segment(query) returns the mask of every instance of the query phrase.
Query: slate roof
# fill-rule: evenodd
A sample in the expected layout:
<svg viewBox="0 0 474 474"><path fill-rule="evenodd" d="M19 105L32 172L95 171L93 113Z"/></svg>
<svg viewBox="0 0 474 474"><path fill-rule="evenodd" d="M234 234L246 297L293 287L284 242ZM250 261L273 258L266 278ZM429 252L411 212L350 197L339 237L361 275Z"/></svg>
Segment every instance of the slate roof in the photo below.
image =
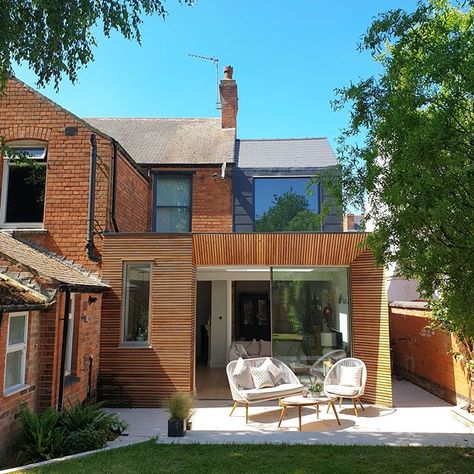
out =
<svg viewBox="0 0 474 474"><path fill-rule="evenodd" d="M114 138L137 163L142 165L211 164L233 163L234 157L235 129L221 129L221 118L88 118L83 119L93 127Z"/></svg>
<svg viewBox="0 0 474 474"><path fill-rule="evenodd" d="M336 156L327 138L303 138L299 139L272 139L236 140L236 163L241 168L323 168L337 165L338 163Z"/></svg>
<svg viewBox="0 0 474 474"><path fill-rule="evenodd" d="M37 292L5 275L0 274L0 310L34 309L32 308L38 309L46 307L51 303L51 299L42 294Z"/></svg>
<svg viewBox="0 0 474 474"><path fill-rule="evenodd" d="M109 287L100 280L98 276L84 270L79 265L75 265L71 262L64 259L50 252L43 252L29 245L14 238L10 235L4 232L0 232L0 254L6 260L16 264L44 280L48 280L52 287L61 285L92 292L99 291L103 291ZM16 281L22 276L19 274Z"/></svg>

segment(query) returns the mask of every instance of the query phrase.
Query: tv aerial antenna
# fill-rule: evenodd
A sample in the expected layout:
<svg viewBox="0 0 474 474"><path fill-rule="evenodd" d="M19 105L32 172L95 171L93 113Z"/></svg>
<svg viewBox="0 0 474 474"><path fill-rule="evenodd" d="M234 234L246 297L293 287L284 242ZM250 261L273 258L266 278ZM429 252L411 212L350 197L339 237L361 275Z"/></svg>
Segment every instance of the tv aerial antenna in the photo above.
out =
<svg viewBox="0 0 474 474"><path fill-rule="evenodd" d="M216 110L220 110L221 108L220 96L219 91L219 59L214 57L210 57L188 53L188 56L198 59L211 62L215 65L216 75Z"/></svg>

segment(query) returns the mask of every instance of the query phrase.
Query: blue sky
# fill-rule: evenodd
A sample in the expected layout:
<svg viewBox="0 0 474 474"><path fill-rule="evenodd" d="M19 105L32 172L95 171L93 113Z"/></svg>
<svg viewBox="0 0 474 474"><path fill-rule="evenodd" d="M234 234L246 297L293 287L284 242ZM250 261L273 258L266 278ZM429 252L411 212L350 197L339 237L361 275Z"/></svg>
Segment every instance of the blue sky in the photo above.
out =
<svg viewBox="0 0 474 474"><path fill-rule="evenodd" d="M42 92L79 116L164 117L205 117L218 116L215 106L215 71L212 64L189 58L188 53L219 57L222 66L232 64L239 91L238 137L243 138L328 137L333 144L340 130L347 122L346 112L333 112L329 103L335 97L334 89L378 71L370 56L356 52L356 44L376 14L391 8L414 8L415 0L407 0L199 0L194 7L181 6L174 0L167 0L169 15L166 19L148 18L143 26L142 46L123 39L116 33L109 40L99 36L94 63L79 72L79 81L74 86L64 79L58 94L48 87ZM14 69L18 77L31 85L35 84L35 76L24 66Z"/></svg>

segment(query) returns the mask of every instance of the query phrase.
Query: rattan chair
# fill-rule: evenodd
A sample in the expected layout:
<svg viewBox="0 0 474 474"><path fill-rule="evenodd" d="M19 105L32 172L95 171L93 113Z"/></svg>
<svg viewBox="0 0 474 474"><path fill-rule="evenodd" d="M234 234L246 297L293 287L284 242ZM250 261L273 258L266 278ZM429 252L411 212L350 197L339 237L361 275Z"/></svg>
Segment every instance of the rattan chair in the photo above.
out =
<svg viewBox="0 0 474 474"><path fill-rule="evenodd" d="M367 377L367 371L364 362L356 358L344 358L334 364L329 371L324 381L324 393L330 398L339 398L340 406L344 398L351 399L353 404L354 410L357 417L358 415L357 402L364 411L365 409L360 400L364 393ZM361 368L360 381L359 385L341 385L341 377L342 367Z"/></svg>

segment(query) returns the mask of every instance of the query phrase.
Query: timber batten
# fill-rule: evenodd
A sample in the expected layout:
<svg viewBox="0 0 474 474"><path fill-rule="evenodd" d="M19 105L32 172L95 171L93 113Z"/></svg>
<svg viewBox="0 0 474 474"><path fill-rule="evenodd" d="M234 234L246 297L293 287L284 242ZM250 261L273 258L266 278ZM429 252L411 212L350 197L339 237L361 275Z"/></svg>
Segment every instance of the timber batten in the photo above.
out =
<svg viewBox="0 0 474 474"><path fill-rule="evenodd" d="M103 305L101 351L101 374L113 375L136 407L158 407L169 394L175 391L189 392L194 389L196 266L237 265L345 266L350 268L350 286L354 356L363 359L369 372L365 398L368 402L392 406L392 397L388 319L388 309L383 268L376 267L373 257L364 244L367 234L354 233L190 234L106 234L104 241L103 276L110 284L111 289L104 294ZM153 261L150 348L120 348L122 310L121 303L123 261Z"/></svg>

